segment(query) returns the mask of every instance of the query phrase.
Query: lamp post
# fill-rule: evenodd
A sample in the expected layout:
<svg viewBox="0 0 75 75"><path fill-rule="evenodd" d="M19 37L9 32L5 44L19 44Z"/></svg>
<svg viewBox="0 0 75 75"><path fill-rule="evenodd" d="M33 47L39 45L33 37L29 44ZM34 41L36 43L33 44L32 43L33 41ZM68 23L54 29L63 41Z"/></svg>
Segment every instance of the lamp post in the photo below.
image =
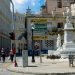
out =
<svg viewBox="0 0 75 75"><path fill-rule="evenodd" d="M34 23L31 24L32 36L32 62L35 62L35 54L34 47L33 44L34 46L33 41L33 32L35 28L35 27Z"/></svg>
<svg viewBox="0 0 75 75"><path fill-rule="evenodd" d="M14 66L17 67L18 66L16 60L16 49L15 36L15 31L14 18L14 5L12 1L13 0L10 0L10 1L12 5L12 19L13 31L14 35L13 38L14 46L13 50L14 54Z"/></svg>

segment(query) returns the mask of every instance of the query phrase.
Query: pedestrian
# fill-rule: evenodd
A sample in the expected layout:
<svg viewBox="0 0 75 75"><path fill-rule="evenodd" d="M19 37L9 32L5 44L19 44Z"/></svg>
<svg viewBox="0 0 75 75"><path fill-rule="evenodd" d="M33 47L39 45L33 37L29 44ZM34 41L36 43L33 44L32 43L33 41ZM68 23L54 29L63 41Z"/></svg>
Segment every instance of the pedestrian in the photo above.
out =
<svg viewBox="0 0 75 75"><path fill-rule="evenodd" d="M4 48L2 48L1 53L3 64L5 61L5 53Z"/></svg>
<svg viewBox="0 0 75 75"><path fill-rule="evenodd" d="M12 63L13 61L14 55L12 49L10 51L10 59Z"/></svg>
<svg viewBox="0 0 75 75"><path fill-rule="evenodd" d="M69 55L69 66L72 66L73 67L74 56L73 55Z"/></svg>
<svg viewBox="0 0 75 75"><path fill-rule="evenodd" d="M1 60L1 47L0 49L0 62Z"/></svg>

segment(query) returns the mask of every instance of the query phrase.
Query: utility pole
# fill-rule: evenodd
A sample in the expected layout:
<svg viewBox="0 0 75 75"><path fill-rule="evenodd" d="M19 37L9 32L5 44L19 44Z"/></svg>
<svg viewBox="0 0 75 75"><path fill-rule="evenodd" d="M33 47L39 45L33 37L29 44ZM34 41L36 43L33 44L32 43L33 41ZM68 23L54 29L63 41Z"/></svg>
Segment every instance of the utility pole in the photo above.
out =
<svg viewBox="0 0 75 75"><path fill-rule="evenodd" d="M12 5L12 19L13 31L14 34L13 39L13 43L14 47L13 45L14 48L12 48L14 53L14 59L15 57L14 62L14 66L17 67L18 65L16 61L16 49L15 36L15 31L14 18L14 5L12 1L13 0L10 0L10 1Z"/></svg>
<svg viewBox="0 0 75 75"><path fill-rule="evenodd" d="M25 43L24 50L22 50L22 54L23 62L23 67L27 67L28 65L28 45L27 32L27 17L25 17L25 35L24 33Z"/></svg>
<svg viewBox="0 0 75 75"><path fill-rule="evenodd" d="M31 23L31 27L32 35L32 62L35 62L35 54L34 47L33 36L33 32L35 28L35 27L34 23Z"/></svg>

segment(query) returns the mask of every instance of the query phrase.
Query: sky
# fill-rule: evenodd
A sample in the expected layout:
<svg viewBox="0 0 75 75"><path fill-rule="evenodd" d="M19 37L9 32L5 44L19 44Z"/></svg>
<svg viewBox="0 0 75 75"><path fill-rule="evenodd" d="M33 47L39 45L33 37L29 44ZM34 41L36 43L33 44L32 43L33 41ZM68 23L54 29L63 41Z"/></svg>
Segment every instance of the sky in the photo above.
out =
<svg viewBox="0 0 75 75"><path fill-rule="evenodd" d="M44 4L44 0L12 0L14 4L15 11L21 13L25 13L27 8L28 8L28 5L34 14L35 12L36 14L40 12L40 8L42 4L43 5Z"/></svg>

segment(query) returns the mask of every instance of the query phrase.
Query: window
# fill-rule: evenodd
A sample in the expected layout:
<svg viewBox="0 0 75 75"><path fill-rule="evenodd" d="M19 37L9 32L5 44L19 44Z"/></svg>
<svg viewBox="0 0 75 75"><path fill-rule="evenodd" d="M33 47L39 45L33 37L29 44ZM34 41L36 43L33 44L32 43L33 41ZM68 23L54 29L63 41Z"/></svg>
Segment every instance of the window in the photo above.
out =
<svg viewBox="0 0 75 75"><path fill-rule="evenodd" d="M61 40L61 47L63 44L64 40Z"/></svg>
<svg viewBox="0 0 75 75"><path fill-rule="evenodd" d="M62 8L62 1L61 0L57 0L57 4L58 8Z"/></svg>
<svg viewBox="0 0 75 75"><path fill-rule="evenodd" d="M74 23L72 23L73 28L75 28Z"/></svg>
<svg viewBox="0 0 75 75"><path fill-rule="evenodd" d="M46 40L45 43L46 47L49 49L54 49L54 40Z"/></svg>
<svg viewBox="0 0 75 75"><path fill-rule="evenodd" d="M63 28L63 23L58 23L57 26L57 28Z"/></svg>
<svg viewBox="0 0 75 75"><path fill-rule="evenodd" d="M70 3L75 3L75 0L70 0Z"/></svg>

